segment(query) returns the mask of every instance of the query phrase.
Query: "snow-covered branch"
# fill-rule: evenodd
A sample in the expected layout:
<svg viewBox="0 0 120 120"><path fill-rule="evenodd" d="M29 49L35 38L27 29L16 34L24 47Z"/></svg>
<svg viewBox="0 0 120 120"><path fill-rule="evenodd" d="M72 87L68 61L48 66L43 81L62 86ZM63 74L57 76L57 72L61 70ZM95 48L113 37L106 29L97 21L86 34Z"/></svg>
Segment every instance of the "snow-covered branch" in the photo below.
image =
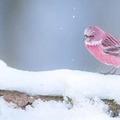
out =
<svg viewBox="0 0 120 120"><path fill-rule="evenodd" d="M55 100L66 101L65 98L69 98L74 106L79 105L84 103L84 105L86 104L86 100L90 102L89 104L93 105L90 101L94 101L94 105L100 103L101 104L105 103L105 104L109 105L110 110L114 111L112 112L117 114L112 115L117 117L120 110L119 102L120 104L120 86L119 88L120 82L120 76L118 75L104 75L96 73L82 71L72 70L68 70L64 69L58 70L48 71L32 72L19 70L12 68L8 67L5 63L1 61L0 64L0 95L4 97L5 100L16 103L16 99L19 101L21 100L24 102L20 103L17 102L18 107L19 106L25 106L33 103L33 101L39 98L43 100ZM101 102L98 101L100 100ZM104 109L105 105L103 108Z"/></svg>

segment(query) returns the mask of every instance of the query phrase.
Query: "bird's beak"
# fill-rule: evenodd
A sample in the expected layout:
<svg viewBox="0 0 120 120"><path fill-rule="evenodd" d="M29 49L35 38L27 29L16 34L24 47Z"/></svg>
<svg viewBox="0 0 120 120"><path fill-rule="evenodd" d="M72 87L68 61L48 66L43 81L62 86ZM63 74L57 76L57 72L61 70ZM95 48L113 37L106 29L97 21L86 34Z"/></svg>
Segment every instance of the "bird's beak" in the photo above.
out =
<svg viewBox="0 0 120 120"><path fill-rule="evenodd" d="M84 36L83 39L84 42L86 40L86 36Z"/></svg>
<svg viewBox="0 0 120 120"><path fill-rule="evenodd" d="M85 41L85 38L83 38L83 41Z"/></svg>

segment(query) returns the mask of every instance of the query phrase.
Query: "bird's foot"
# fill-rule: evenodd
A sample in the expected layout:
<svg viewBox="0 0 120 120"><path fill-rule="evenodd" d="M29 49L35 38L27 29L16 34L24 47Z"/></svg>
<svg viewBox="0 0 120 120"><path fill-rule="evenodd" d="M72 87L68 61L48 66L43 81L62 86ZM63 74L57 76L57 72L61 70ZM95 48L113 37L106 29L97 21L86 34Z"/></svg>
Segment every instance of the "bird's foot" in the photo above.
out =
<svg viewBox="0 0 120 120"><path fill-rule="evenodd" d="M114 67L116 68L111 69L109 72L105 73L100 72L100 74L109 75L114 75L116 72L118 68Z"/></svg>

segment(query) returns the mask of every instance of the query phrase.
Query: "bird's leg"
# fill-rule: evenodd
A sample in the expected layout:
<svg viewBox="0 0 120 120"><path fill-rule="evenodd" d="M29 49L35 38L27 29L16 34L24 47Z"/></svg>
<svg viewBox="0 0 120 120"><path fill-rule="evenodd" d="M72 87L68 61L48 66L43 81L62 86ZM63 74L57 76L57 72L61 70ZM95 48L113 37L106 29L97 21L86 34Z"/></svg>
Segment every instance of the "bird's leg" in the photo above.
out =
<svg viewBox="0 0 120 120"><path fill-rule="evenodd" d="M111 75L115 74L118 68L115 67L113 68L108 72L106 73L99 73L102 74L107 75L111 74Z"/></svg>
<svg viewBox="0 0 120 120"><path fill-rule="evenodd" d="M114 67L115 68L113 68L108 72L103 74L107 75L110 74L115 74L118 68Z"/></svg>

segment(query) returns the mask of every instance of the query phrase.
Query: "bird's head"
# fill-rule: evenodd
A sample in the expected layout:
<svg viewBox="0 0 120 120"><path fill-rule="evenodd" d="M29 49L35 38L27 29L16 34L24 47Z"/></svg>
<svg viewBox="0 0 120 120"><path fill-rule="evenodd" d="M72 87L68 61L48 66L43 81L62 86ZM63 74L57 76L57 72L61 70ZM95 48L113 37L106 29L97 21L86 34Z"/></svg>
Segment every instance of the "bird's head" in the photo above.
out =
<svg viewBox="0 0 120 120"><path fill-rule="evenodd" d="M92 45L93 46L100 45L102 41L105 34L105 32L98 27L96 26L91 26L87 28L86 28L84 32L84 40L86 45Z"/></svg>

